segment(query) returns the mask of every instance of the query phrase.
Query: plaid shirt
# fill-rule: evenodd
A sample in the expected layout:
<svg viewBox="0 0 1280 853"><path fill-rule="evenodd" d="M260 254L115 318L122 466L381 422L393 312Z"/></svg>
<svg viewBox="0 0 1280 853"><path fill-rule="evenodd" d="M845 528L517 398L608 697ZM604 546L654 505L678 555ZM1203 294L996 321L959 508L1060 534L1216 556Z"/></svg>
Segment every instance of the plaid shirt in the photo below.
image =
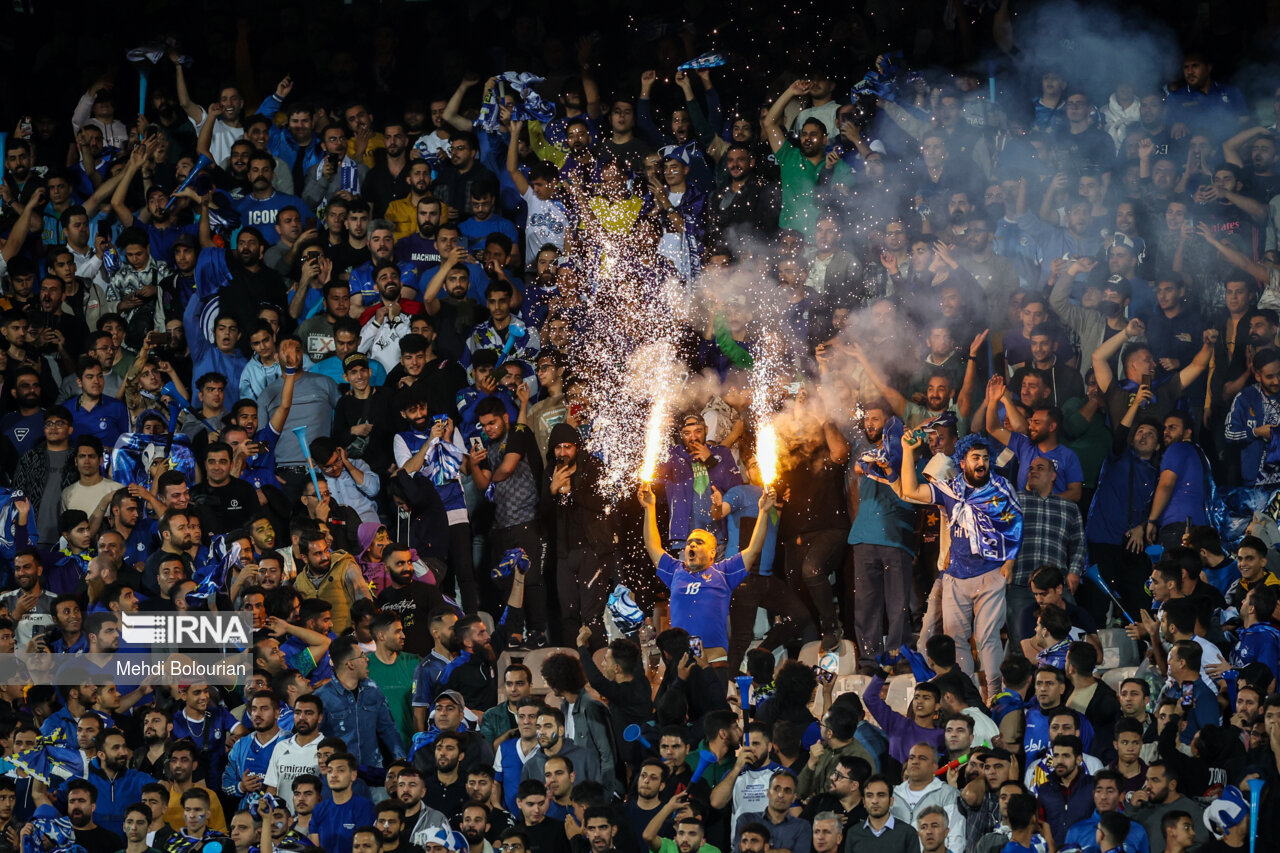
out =
<svg viewBox="0 0 1280 853"><path fill-rule="evenodd" d="M1041 565L1052 565L1077 576L1083 571L1085 563L1085 549L1082 520L1077 505L1058 496L1041 497L1025 491L1018 494L1023 513L1023 536L1019 552L1015 560L1011 583L1029 587L1029 578Z"/></svg>

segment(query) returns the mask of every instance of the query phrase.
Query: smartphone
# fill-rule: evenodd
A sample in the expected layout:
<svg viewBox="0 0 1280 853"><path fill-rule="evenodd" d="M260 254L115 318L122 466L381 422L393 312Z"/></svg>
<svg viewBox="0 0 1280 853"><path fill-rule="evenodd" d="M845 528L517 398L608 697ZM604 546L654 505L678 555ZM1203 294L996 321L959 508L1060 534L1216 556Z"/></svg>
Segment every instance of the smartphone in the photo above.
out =
<svg viewBox="0 0 1280 853"><path fill-rule="evenodd" d="M148 334L152 347L169 347L172 343L172 332L152 332Z"/></svg>
<svg viewBox="0 0 1280 853"><path fill-rule="evenodd" d="M1141 379L1141 386L1151 387L1154 380L1154 373L1144 373Z"/></svg>
<svg viewBox="0 0 1280 853"><path fill-rule="evenodd" d="M827 670L818 665L812 666L812 670L819 683L824 684L829 683L834 680L835 673Z"/></svg>
<svg viewBox="0 0 1280 853"><path fill-rule="evenodd" d="M341 163L342 155L338 154L331 154L327 155L329 161L332 165L335 170L339 167L340 163Z"/></svg>
<svg viewBox="0 0 1280 853"><path fill-rule="evenodd" d="M697 636L690 636L690 653L696 658L701 658L703 654L703 644L701 638Z"/></svg>
<svg viewBox="0 0 1280 853"><path fill-rule="evenodd" d="M477 436L470 439L470 446L473 453L484 449L484 444L483 439Z"/></svg>
<svg viewBox="0 0 1280 853"><path fill-rule="evenodd" d="M313 216L306 219L304 225L304 230L315 230L318 226L318 218Z"/></svg>

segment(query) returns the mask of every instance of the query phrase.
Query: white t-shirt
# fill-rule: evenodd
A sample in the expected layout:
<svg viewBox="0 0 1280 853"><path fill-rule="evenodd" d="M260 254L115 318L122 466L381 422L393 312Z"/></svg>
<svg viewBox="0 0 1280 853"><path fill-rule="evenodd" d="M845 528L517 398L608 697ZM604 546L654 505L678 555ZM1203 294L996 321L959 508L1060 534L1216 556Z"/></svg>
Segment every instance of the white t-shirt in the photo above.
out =
<svg viewBox="0 0 1280 853"><path fill-rule="evenodd" d="M295 735L277 743L272 753L263 781L264 785L275 787L278 795L292 810L292 783L299 776L309 773L318 773L317 748L323 738L317 737L306 745L299 745Z"/></svg>
<svg viewBox="0 0 1280 853"><path fill-rule="evenodd" d="M213 159L217 163L222 163L229 158L231 146L244 136L244 131L242 127L232 127L219 118L215 120L210 149ZM207 111L202 110L202 116L199 122L189 118L198 135L208 118Z"/></svg>
<svg viewBox="0 0 1280 853"><path fill-rule="evenodd" d="M61 495L62 510L77 509L84 511L88 516L92 517L100 502L107 496L122 488L121 484L104 477L96 485L86 486L79 482L74 483L65 488Z"/></svg>
<svg viewBox="0 0 1280 853"><path fill-rule="evenodd" d="M542 246L549 243L563 249L568 222L567 215L562 203L556 200L541 201L531 187L522 196L528 207L526 231L525 261L529 263L533 262Z"/></svg>

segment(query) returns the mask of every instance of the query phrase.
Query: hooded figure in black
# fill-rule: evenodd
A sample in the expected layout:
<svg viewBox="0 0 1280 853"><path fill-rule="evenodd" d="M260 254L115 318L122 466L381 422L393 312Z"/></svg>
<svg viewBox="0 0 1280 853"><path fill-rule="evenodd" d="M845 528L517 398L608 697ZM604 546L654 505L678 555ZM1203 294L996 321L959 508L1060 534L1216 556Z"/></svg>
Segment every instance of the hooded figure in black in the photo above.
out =
<svg viewBox="0 0 1280 853"><path fill-rule="evenodd" d="M556 582L562 609L563 637L573 639L584 624L592 628L594 638L604 639L603 610L616 578L618 537L614 522L599 488L602 472L601 462L584 450L579 432L565 422L555 426L550 433L548 459L542 487L541 507L544 518L554 522Z"/></svg>

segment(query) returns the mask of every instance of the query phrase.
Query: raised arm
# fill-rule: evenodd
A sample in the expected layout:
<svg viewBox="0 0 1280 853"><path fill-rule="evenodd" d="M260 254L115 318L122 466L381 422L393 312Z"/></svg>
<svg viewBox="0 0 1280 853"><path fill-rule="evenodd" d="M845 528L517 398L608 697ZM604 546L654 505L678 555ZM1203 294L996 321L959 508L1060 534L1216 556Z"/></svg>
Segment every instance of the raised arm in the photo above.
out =
<svg viewBox="0 0 1280 853"><path fill-rule="evenodd" d="M175 51L170 51L169 56L175 67L176 88L179 104L193 122L199 124L202 119L202 110L190 97L185 78L184 68L179 61L179 54ZM211 121L212 116L208 116Z"/></svg>
<svg viewBox="0 0 1280 853"><path fill-rule="evenodd" d="M772 151L776 153L782 146L786 140L786 135L782 121L787 104L796 97L805 94L813 87L809 80L797 80L788 87L771 106L763 121L768 143Z"/></svg>
<svg viewBox="0 0 1280 853"><path fill-rule="evenodd" d="M1203 342L1201 350L1197 353L1190 364L1180 370L1178 374L1180 382L1184 388L1189 387L1209 366L1219 334L1218 329L1208 329L1203 332Z"/></svg>
<svg viewBox="0 0 1280 853"><path fill-rule="evenodd" d="M1011 421L1014 421L1015 413L1012 396L1007 387L1004 377L998 373L989 379L985 398L986 432L1001 443L1007 445L1011 438L1012 431L1004 427L999 418L998 410L1000 402L1004 402Z"/></svg>
<svg viewBox="0 0 1280 853"><path fill-rule="evenodd" d="M763 548L766 537L768 525L763 520L767 518L767 513L777 505L772 489L767 488L762 490L758 505L759 510L756 523L753 529L751 540L742 553L742 559L745 567L749 570L757 561ZM648 547L648 521L651 513L646 507L646 547ZM657 533L656 513L652 513L653 519L653 532Z"/></svg>
<svg viewBox="0 0 1280 853"><path fill-rule="evenodd" d="M661 558L666 553L662 546L661 538L657 523L656 508L656 497L650 484L642 482L638 493L639 499L644 509L645 517L643 531L644 545L647 553L654 565L657 566ZM766 525L756 525L763 529ZM746 558L744 553L744 563Z"/></svg>
<svg viewBox="0 0 1280 853"><path fill-rule="evenodd" d="M907 401L904 396L887 382L885 378L866 356L865 352L859 343L855 342L850 346L850 352L858 362L877 391L888 401L897 415L903 418Z"/></svg>
<svg viewBox="0 0 1280 853"><path fill-rule="evenodd" d="M18 219L11 230L9 237L0 248L0 255L6 263L14 258L22 248L30 231L33 222L40 222L38 211L42 209L47 197L47 191L42 187L35 190L29 200L23 207Z"/></svg>
<svg viewBox="0 0 1280 853"><path fill-rule="evenodd" d="M459 114L461 103L467 91L479 81L475 75L468 73L462 79L457 88L448 101L442 115L443 120L453 128L460 131L468 131L472 129L472 122ZM486 93L491 88L487 84Z"/></svg>
<svg viewBox="0 0 1280 853"><path fill-rule="evenodd" d="M969 419L974 407L973 396L978 380L978 369L977 364L991 329L985 329L976 335L969 348L969 358L966 364L965 374L957 401L957 408L962 418Z"/></svg>
<svg viewBox="0 0 1280 853"><path fill-rule="evenodd" d="M302 365L302 346L297 340L290 338L280 342L278 355L282 368L283 383L279 405L271 417L270 425L274 432L281 435L291 409L297 377Z"/></svg>
<svg viewBox="0 0 1280 853"><path fill-rule="evenodd" d="M459 246L449 255L444 258L424 290L422 296L422 302L428 314L433 316L440 311L441 305L438 296L450 271L459 263L464 261L467 255L466 250Z"/></svg>
<svg viewBox="0 0 1280 853"><path fill-rule="evenodd" d="M123 227L130 228L136 220L126 202L127 191L133 179L145 162L147 154L144 146L140 145L134 148L126 165L111 197L110 204L113 211Z"/></svg>
<svg viewBox="0 0 1280 853"><path fill-rule="evenodd" d="M529 183L519 169L518 152L518 138L521 129L524 125L524 121L512 120L510 124L510 136L506 158L505 168L517 191L523 196L529 189Z"/></svg>
<svg viewBox="0 0 1280 853"><path fill-rule="evenodd" d="M919 482L915 468L915 458L916 450L923 442L911 431L904 431L902 438L903 457L900 477L901 495L904 499L926 504L933 502L933 494L931 488L927 485Z"/></svg>
<svg viewBox="0 0 1280 853"><path fill-rule="evenodd" d="M211 146L215 119L222 114L222 107L220 103L214 103L208 107L208 120L201 126L197 141L197 153L206 156L210 161L214 161Z"/></svg>
<svg viewBox="0 0 1280 853"><path fill-rule="evenodd" d="M1092 362L1095 372L1096 381L1100 390L1105 394L1111 386L1114 376L1110 363L1128 340L1142 335L1145 331L1145 325L1139 318L1132 318L1123 332L1112 336L1097 347L1092 354Z"/></svg>
<svg viewBox="0 0 1280 853"><path fill-rule="evenodd" d="M1270 272L1267 267L1255 261L1224 242L1216 238L1207 223L1200 222L1195 226L1198 232L1210 246L1214 248L1224 259L1249 274L1264 288L1270 283Z"/></svg>

